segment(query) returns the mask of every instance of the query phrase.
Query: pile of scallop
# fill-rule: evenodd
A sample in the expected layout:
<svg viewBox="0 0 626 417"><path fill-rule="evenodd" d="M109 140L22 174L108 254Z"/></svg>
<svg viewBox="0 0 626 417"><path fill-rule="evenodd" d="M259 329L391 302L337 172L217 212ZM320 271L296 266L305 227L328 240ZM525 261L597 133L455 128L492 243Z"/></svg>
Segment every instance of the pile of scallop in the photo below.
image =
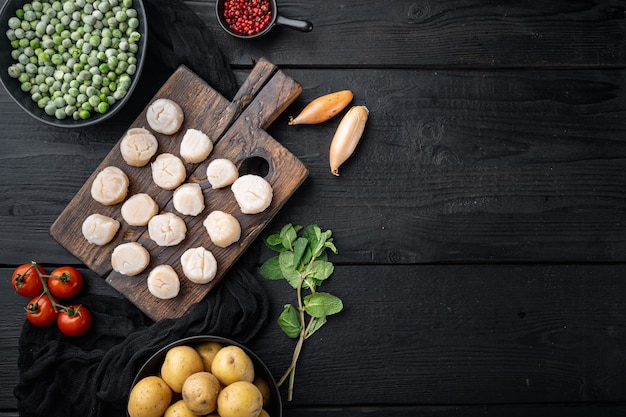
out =
<svg viewBox="0 0 626 417"><path fill-rule="evenodd" d="M91 187L91 197L106 207L122 203L120 210L121 217L129 226L146 226L150 239L159 246L176 246L186 238L187 230L186 223L180 215L197 216L205 210L204 196L199 183L187 182L187 173L184 163L200 163L207 159L213 148L213 142L205 133L196 129L187 129L180 143L179 156L165 152L157 155L158 141L150 130L143 128L130 128L120 142L120 152L125 162L131 167L145 167L152 159L151 168L152 181L161 189L173 191L172 201L175 212L162 212L153 198L148 193L139 193L129 196L129 179L121 168L114 166L106 166L96 176ZM271 185L261 176L250 174L240 176L234 161L222 158L211 160L207 168L207 179L213 189L230 187L242 213L255 214L263 212L271 204L273 193ZM187 249L180 257L181 268L186 278L196 284L207 284L215 278L217 270L217 262L212 252L203 246ZM146 119L150 128L156 132L167 135L173 135L179 131L184 120L183 110L176 102L165 98L160 98L151 103L146 112ZM114 271L127 276L134 276L143 272L150 264L150 253L140 242L126 242L115 247L111 256L111 266ZM224 249L241 239L241 227L239 221L230 213L214 210L202 222L213 244ZM92 245L105 245L112 241L120 227L120 221L99 213L92 213L83 221L82 228L83 237ZM147 283L150 293L161 300L175 298L180 292L180 281L177 273L171 265L163 264L155 266L149 273Z"/></svg>

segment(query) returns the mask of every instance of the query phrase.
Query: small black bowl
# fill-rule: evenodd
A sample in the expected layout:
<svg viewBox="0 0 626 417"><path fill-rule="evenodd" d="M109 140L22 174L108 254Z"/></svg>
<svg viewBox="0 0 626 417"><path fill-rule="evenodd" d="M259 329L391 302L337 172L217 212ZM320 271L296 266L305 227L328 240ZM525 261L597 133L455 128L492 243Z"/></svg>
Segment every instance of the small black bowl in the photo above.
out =
<svg viewBox="0 0 626 417"><path fill-rule="evenodd" d="M270 10L272 14L271 19L260 31L250 35L240 34L232 30L226 21L224 15L224 11L226 0L218 0L216 3L216 16L219 24L225 32L234 37L241 39L255 39L265 35L270 32L273 28L278 26L292 29L303 32L309 32L314 28L311 22L304 20L291 19L283 16L278 13L278 8L276 0L268 0L270 6Z"/></svg>
<svg viewBox="0 0 626 417"><path fill-rule="evenodd" d="M0 81L13 100L28 114L39 121L52 126L68 128L76 128L94 125L108 119L118 112L129 99L137 84L142 71L146 52L148 31L146 14L142 0L133 0L133 8L137 10L139 24L138 31L141 35L138 45L138 50L135 56L137 60L137 66L135 74L131 76L131 84L124 97L113 104L106 113L92 113L90 118L83 120L75 120L71 117L59 119L49 115L33 101L29 93L22 91L19 81L9 76L7 70L15 62L11 56L12 48L6 34L9 18L15 15L15 11L27 3L27 0L8 0L1 9L0 14Z"/></svg>
<svg viewBox="0 0 626 417"><path fill-rule="evenodd" d="M193 346L208 342L216 342L226 346L232 345L240 347L251 359L254 365L256 374L264 378L269 385L271 398L269 407L266 410L271 417L282 417L283 413L282 401L277 384L270 371L263 361L253 352L248 348L241 344L227 338L217 336L205 335L198 335L184 338L169 344L160 349L149 358L140 369L134 379L130 390L142 379L146 377L159 374L161 366L167 353L171 348L184 345L189 346Z"/></svg>

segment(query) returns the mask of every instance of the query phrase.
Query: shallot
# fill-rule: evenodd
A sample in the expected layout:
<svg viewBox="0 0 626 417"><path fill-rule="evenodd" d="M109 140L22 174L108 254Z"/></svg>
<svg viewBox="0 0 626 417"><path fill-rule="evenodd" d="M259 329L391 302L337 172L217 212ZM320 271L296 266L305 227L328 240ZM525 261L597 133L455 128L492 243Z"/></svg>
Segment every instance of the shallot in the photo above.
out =
<svg viewBox="0 0 626 417"><path fill-rule="evenodd" d="M333 175L338 176L339 167L352 155L362 136L369 113L367 107L363 106L353 106L346 114L341 121L335 133L330 145L329 158L331 171Z"/></svg>
<svg viewBox="0 0 626 417"><path fill-rule="evenodd" d="M329 120L340 112L352 101L353 94L349 89L340 91L321 96L310 102L295 118L291 117L288 124L290 125L309 124L318 124Z"/></svg>

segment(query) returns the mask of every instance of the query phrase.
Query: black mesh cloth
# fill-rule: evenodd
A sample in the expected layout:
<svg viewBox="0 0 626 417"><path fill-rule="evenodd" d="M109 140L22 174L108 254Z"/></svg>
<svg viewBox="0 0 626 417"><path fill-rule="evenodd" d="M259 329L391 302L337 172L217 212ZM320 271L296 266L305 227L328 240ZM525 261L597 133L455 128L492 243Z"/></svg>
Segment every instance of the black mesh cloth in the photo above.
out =
<svg viewBox="0 0 626 417"><path fill-rule="evenodd" d="M114 417L126 415L126 402L134 376L144 362L161 347L186 336L208 334L227 337L242 343L250 341L264 326L268 313L267 297L258 279L252 272L257 255L250 249L204 300L194 306L181 318L154 322L124 298L91 294L87 291L72 300L88 307L93 315L93 326L84 336L73 338L63 336L56 327L38 328L25 321L19 341L19 381L14 390L18 403L18 411L22 417L55 416L74 417ZM149 25L148 52L150 58L169 70L174 70L183 63L226 98L232 98L237 90L236 80L231 69L202 19L180 0L144 0Z"/></svg>
<svg viewBox="0 0 626 417"><path fill-rule="evenodd" d="M153 322L128 301L119 297L88 294L76 297L75 301L83 304L93 312L93 326L85 335L73 338L63 336L56 327L38 328L25 321L20 338L18 364L20 379L14 390L18 403L18 411L22 417L55 416L78 417L95 416L124 417L128 395L134 376L146 360L160 348L183 337L206 334L228 337L241 343L249 342L264 326L268 312L267 297L258 279L250 271L251 267L239 264L200 302L194 306L181 318Z"/></svg>
<svg viewBox="0 0 626 417"><path fill-rule="evenodd" d="M226 98L232 99L237 91L237 82L224 55L215 42L208 25L181 0L143 0L148 22L148 54L168 70L174 70L182 64L187 66Z"/></svg>

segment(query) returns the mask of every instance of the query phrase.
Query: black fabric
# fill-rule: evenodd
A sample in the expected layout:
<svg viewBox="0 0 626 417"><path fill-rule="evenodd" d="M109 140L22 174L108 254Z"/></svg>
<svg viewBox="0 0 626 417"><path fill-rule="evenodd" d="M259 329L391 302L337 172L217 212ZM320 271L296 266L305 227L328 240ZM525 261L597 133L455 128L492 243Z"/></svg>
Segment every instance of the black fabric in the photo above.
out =
<svg viewBox="0 0 626 417"><path fill-rule="evenodd" d="M215 42L207 24L184 3L180 0L143 0L148 21L148 52L151 57L156 58L166 69L173 70L184 64L206 81L212 87L228 99L232 99L237 91L237 82L223 54Z"/></svg>
<svg viewBox="0 0 626 417"><path fill-rule="evenodd" d="M14 391L18 404L18 411L22 417L56 416L77 417L121 417L126 415L126 403L133 378L145 361L160 348L183 337L206 334L228 337L241 343L249 342L264 326L268 312L266 295L258 279L250 272L251 266L240 263L214 288L204 300L192 307L186 315L179 319L170 319L153 322L128 301L119 297L88 294L75 298L93 312L94 320L91 330L81 337L71 338L63 336L56 327L38 328L25 321L20 339L18 367L20 372L20 380Z"/></svg>

